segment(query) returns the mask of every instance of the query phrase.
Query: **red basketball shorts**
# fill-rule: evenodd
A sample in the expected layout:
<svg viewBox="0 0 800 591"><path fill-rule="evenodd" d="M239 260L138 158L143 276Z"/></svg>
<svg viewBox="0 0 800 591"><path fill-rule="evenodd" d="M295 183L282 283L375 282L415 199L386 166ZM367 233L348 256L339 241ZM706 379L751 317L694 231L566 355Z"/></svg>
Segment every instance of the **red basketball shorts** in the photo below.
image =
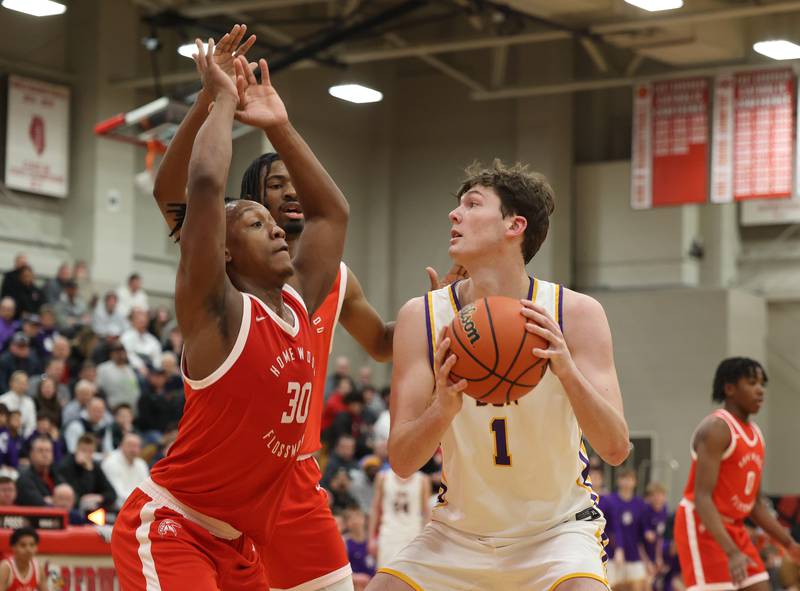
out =
<svg viewBox="0 0 800 591"><path fill-rule="evenodd" d="M205 528L164 505L161 500L155 500L137 487L126 501L118 516L112 535L112 555L122 591L218 591L247 591L268 589L268 584L264 566L251 540L243 535L234 540L227 540L214 536Z"/></svg>
<svg viewBox="0 0 800 591"><path fill-rule="evenodd" d="M748 567L746 579L737 587L732 583L729 571L727 555L701 522L691 502L683 499L675 515L674 535L685 585L688 591L725 591L743 588L769 579L764 565L743 524L739 522L724 524L729 535L741 551L753 561Z"/></svg>
<svg viewBox="0 0 800 591"><path fill-rule="evenodd" d="M327 492L318 485L321 476L317 462L312 456L305 459L297 461L284 495L281 508L269 544L261 549L262 560L266 563L269 576L269 588L273 591L293 590L315 591L351 576L351 569L346 550L337 523L330 511Z"/></svg>

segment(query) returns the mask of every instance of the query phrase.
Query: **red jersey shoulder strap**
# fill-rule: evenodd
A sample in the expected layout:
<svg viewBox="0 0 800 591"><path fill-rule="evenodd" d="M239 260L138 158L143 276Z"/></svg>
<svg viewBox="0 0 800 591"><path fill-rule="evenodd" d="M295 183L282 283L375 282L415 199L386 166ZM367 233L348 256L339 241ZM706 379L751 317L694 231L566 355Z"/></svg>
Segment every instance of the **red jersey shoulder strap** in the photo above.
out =
<svg viewBox="0 0 800 591"><path fill-rule="evenodd" d="M729 429L731 438L730 444L723 454L722 459L724 460L730 457L733 453L736 447L738 437L735 420L728 412L723 409L718 409L712 412L710 416L723 420L727 425Z"/></svg>
<svg viewBox="0 0 800 591"><path fill-rule="evenodd" d="M760 433L755 423L744 424L728 411L724 409L719 409L712 414L723 417L731 428L742 440L748 447L753 447L758 443ZM750 431L750 435L745 431L746 427Z"/></svg>

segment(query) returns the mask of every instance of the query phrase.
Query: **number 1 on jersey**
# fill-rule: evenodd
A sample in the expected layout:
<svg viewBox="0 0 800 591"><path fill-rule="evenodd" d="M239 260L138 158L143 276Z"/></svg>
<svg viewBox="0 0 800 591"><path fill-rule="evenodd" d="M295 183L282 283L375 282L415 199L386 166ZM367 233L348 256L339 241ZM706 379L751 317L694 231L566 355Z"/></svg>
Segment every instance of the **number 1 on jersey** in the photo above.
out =
<svg viewBox="0 0 800 591"><path fill-rule="evenodd" d="M490 424L490 431L494 433L494 461L495 465L506 466L511 466L512 464L508 448L507 423L505 418L493 418Z"/></svg>

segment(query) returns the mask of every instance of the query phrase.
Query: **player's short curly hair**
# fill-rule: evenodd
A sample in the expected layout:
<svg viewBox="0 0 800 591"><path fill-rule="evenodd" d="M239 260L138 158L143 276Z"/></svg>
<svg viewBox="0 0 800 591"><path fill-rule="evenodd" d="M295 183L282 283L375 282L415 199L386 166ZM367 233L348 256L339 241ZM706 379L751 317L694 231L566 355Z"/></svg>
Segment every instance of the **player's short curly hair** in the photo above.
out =
<svg viewBox="0 0 800 591"><path fill-rule="evenodd" d="M529 262L539 250L547 235L549 228L549 219L555 210L554 192L544 175L528 170L528 166L518 163L508 167L499 159L495 159L490 167L486 167L476 162L466 169L466 176L457 194L458 199L471 188L478 185L495 189L501 201L501 212L504 216L519 215L527 219L527 224L522 245L522 252L525 263Z"/></svg>
<svg viewBox="0 0 800 591"><path fill-rule="evenodd" d="M712 395L712 400L718 402L724 402L726 398L725 391L725 385L730 384L735 384L742 378L757 378L759 369L763 378L764 386L768 381L768 377L762 365L757 361L753 359L745 357L733 357L722 360L716 370L713 382Z"/></svg>

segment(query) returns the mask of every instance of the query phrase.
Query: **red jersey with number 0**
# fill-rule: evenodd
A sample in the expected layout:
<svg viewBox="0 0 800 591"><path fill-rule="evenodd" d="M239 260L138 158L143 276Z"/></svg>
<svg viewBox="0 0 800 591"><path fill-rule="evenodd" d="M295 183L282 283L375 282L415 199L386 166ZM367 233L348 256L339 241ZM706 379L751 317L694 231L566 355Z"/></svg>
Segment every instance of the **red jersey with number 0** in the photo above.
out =
<svg viewBox="0 0 800 591"><path fill-rule="evenodd" d="M315 333L316 343L316 357L318 365L312 390L311 406L306 426L306 432L303 445L301 449L301 455L313 454L322 447L320 439L328 359L333 345L334 334L343 303L346 290L348 274L347 266L341 261L339 272L328 295L313 315L312 324Z"/></svg>
<svg viewBox="0 0 800 591"><path fill-rule="evenodd" d="M713 490L712 499L719 513L725 517L737 521L742 520L750 514L758 497L765 454L765 444L760 430L754 422L743 422L724 409L718 409L710 415L725 421L731 432L731 443L722 456L717 482ZM685 499L694 502L694 494L697 460L696 454L692 448L693 460L684 494Z"/></svg>
<svg viewBox="0 0 800 591"><path fill-rule="evenodd" d="M165 458L156 464L151 473L152 479L190 509L222 522L262 543L267 539L281 504L281 497L302 445L308 416L317 357L315 340L309 317L301 297L290 286L284 286L284 301L294 320L288 324L255 296L243 294L243 315L239 333L230 355L216 371L202 380L190 380L183 365L186 401L178 437Z"/></svg>

